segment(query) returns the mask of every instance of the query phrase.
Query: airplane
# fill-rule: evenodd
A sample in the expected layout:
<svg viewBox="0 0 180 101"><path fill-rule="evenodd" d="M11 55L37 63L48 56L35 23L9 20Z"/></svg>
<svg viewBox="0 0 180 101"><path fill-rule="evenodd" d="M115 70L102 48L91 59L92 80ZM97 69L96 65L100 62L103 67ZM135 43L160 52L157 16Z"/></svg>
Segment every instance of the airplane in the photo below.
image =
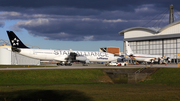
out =
<svg viewBox="0 0 180 101"><path fill-rule="evenodd" d="M42 60L43 61L58 61L57 65L63 65L67 66L67 65L71 66L72 64L72 62L82 62L84 66L85 65L91 62L108 62L117 60L117 59L114 55L114 54L109 53L105 52L91 51L74 51L70 49L71 50L60 50L42 49L31 49L25 45L23 43L15 34L13 31L7 31L8 36L12 47L11 50L25 56L33 58Z"/></svg>
<svg viewBox="0 0 180 101"><path fill-rule="evenodd" d="M147 64L147 63L151 63L158 62L160 64L164 63L167 64L167 62L165 61L166 59L169 63L171 61L170 57L167 57L167 58L160 56L162 55L157 55L143 54L135 54L132 50L129 43L127 42L129 41L126 41L126 45L127 55L132 58L133 58L137 61L144 62Z"/></svg>

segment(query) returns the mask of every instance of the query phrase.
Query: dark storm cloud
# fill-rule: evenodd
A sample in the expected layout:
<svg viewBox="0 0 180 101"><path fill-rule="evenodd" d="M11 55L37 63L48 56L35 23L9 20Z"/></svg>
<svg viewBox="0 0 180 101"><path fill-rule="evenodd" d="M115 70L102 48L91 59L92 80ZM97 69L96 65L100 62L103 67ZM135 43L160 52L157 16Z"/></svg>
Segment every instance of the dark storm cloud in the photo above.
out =
<svg viewBox="0 0 180 101"><path fill-rule="evenodd" d="M170 4L174 4L175 8L180 11L179 2L174 0L147 0L149 1L143 0L85 0L33 0L29 1L21 0L0 0L0 20L19 20L15 25L11 27L14 31L19 31L23 29L27 30L31 35L45 37L45 39L54 40L72 40L76 41L85 40L119 40L123 37L118 36L118 32L127 28L141 26L147 23L151 19L155 16L163 11L168 10ZM165 21L160 24L165 25L167 21ZM158 20L156 19L152 22L154 23ZM169 12L165 12L166 16ZM0 26L4 24L0 24Z"/></svg>
<svg viewBox="0 0 180 101"><path fill-rule="evenodd" d="M91 40L106 40L103 38L109 36L108 39L109 40L115 40L119 39L118 36L117 32L119 31L121 24L126 23L126 21L120 20L102 20L85 18L83 19L44 19L40 19L25 21L21 21L14 25L19 27L15 30L19 30L19 28L23 29L23 28L28 30L28 32L36 36L43 36L47 37L47 39L66 40L72 40L77 41L84 40L88 40L88 38L92 37ZM116 35L113 37L111 36ZM111 23L112 22L114 23ZM110 29L112 30L109 30Z"/></svg>
<svg viewBox="0 0 180 101"><path fill-rule="evenodd" d="M32 0L28 1L22 0L0 0L0 6L5 7L9 6L10 7L14 7L31 8L35 8L50 7L54 6L59 7L69 7L85 9L91 9L108 10L116 10L117 8L121 8L125 10L132 10L136 7L143 4L155 4L161 7L166 7L170 5L172 3L178 1L176 0Z"/></svg>
<svg viewBox="0 0 180 101"><path fill-rule="evenodd" d="M4 11L13 12L17 12L19 13L31 15L32 14L44 14L48 15L46 14L51 15L61 15L74 16L81 15L79 16L84 16L97 15L101 12L100 11L93 9L83 9L75 8L69 7L71 8L63 7L51 7L35 8L28 8L12 7L8 7L10 8L4 7L0 7L1 10Z"/></svg>

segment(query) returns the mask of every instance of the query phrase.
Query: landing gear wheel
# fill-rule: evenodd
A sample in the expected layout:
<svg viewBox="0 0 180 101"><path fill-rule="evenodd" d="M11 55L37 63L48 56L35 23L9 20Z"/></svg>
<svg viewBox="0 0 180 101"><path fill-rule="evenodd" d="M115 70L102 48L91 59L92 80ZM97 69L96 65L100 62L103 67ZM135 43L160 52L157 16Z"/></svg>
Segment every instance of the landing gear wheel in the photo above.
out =
<svg viewBox="0 0 180 101"><path fill-rule="evenodd" d="M57 66L59 66L63 64L57 63Z"/></svg>
<svg viewBox="0 0 180 101"><path fill-rule="evenodd" d="M66 66L72 66L72 64L71 63L67 63L67 64L64 65Z"/></svg>

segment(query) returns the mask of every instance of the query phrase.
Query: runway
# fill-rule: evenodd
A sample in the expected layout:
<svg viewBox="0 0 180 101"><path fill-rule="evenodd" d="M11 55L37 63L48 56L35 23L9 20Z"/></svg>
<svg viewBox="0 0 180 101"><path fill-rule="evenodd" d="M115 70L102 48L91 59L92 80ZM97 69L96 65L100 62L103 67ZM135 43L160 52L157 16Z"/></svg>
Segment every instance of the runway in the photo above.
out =
<svg viewBox="0 0 180 101"><path fill-rule="evenodd" d="M102 64L94 64L87 66L83 66L80 64L74 64L71 66L66 66L50 67L30 67L26 68L28 67L22 68L23 67L19 68L8 68L8 65L7 68L0 68L0 70L43 70L58 69L56 70L61 69L120 69L127 68L125 69L130 68L128 69L135 68L140 68L151 67L151 65L135 65L119 66L106 66ZM179 68L177 64L170 64L166 65L152 65L152 67L163 68Z"/></svg>

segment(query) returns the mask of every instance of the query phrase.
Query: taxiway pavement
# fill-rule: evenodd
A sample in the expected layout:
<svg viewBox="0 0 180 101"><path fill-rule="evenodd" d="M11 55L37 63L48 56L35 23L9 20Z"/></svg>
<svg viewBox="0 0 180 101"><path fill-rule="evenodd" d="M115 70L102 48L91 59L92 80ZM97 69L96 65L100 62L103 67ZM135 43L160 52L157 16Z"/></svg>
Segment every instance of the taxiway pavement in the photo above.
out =
<svg viewBox="0 0 180 101"><path fill-rule="evenodd" d="M8 68L8 65L7 68L0 68L0 70L43 70L48 69L46 70L50 69L48 70L53 69L115 69L130 68L128 69L133 68L143 68L148 67L167 68L179 68L178 65L174 64L162 65L151 65L153 66L149 65L135 65L119 66L106 66L102 64L94 64L87 66L83 66L80 64L74 64L71 66L66 66L50 67L43 67L45 66L41 67L32 67L26 68L28 67L21 68L23 67L19 68Z"/></svg>

